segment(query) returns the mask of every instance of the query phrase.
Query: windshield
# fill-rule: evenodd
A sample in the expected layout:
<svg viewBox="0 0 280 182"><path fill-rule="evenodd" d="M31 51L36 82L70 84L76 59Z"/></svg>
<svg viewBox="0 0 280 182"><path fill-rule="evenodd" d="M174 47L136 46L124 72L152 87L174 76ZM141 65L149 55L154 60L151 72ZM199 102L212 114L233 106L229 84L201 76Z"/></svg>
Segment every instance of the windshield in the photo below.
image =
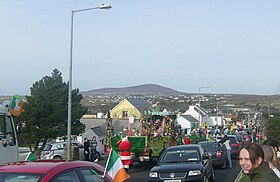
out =
<svg viewBox="0 0 280 182"><path fill-rule="evenodd" d="M219 150L219 148L218 143L200 143L198 144L202 146L209 152L215 152Z"/></svg>
<svg viewBox="0 0 280 182"><path fill-rule="evenodd" d="M35 182L39 181L39 180L42 176L44 174L31 174L27 173L29 174L21 173L0 173L0 182Z"/></svg>
<svg viewBox="0 0 280 182"><path fill-rule="evenodd" d="M198 150L194 149L190 149L186 150L183 149L179 150L170 150L165 152L162 156L159 162L162 163L170 163L185 162L198 161L200 160Z"/></svg>

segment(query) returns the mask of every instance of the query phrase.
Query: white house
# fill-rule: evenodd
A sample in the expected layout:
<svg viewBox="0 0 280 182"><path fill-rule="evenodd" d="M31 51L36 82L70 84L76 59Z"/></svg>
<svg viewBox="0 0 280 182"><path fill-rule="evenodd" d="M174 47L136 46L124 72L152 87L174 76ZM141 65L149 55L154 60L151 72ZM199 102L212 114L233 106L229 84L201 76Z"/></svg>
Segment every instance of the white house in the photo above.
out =
<svg viewBox="0 0 280 182"><path fill-rule="evenodd" d="M199 125L199 120L198 120L192 116L190 115L183 115L179 116L176 120L178 124L180 124L182 129L189 129L193 126L195 125Z"/></svg>
<svg viewBox="0 0 280 182"><path fill-rule="evenodd" d="M213 114L209 115L211 114L207 115L209 116L207 120L206 119L206 124L207 126L211 126L212 124L212 126L217 125L221 126L225 125L225 119L222 113L217 113L219 114Z"/></svg>
<svg viewBox="0 0 280 182"><path fill-rule="evenodd" d="M201 126L202 123L205 123L207 127L208 126L221 125L219 126L225 125L225 119L222 113L214 114L209 114L202 108L197 107L199 106L189 106L189 108L186 112L181 115L182 117L179 116L178 118L178 122L179 124L182 123L181 126L184 127L189 127L190 125L191 124L184 120L187 120L191 122L198 122L198 124L195 124ZM190 117L188 115L192 116L196 121L194 121L193 119L185 119L187 118L186 116Z"/></svg>
<svg viewBox="0 0 280 182"><path fill-rule="evenodd" d="M200 108L197 106L189 106L189 109L184 113L182 114L185 115L190 115L195 118L195 119L199 121L199 122L200 127L202 123L205 122L206 122L208 115L207 117L207 112L201 108Z"/></svg>

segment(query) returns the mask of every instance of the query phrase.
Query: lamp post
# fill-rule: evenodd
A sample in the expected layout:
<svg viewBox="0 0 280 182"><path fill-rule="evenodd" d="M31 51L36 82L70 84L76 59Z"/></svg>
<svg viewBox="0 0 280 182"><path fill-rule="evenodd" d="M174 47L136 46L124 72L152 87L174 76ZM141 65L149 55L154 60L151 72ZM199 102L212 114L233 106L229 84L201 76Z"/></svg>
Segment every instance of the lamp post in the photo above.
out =
<svg viewBox="0 0 280 182"><path fill-rule="evenodd" d="M72 116L71 112L72 104L71 106L72 96L72 67L73 43L73 28L74 18L74 14L78 12L86 11L98 9L110 9L111 7L111 5L107 5L101 4L103 5L91 8L81 9L76 10L72 10L71 15L71 28L70 47L70 53L69 72L69 80L68 99L68 110L67 135L67 159L70 160L71 158L71 114Z"/></svg>
<svg viewBox="0 0 280 182"><path fill-rule="evenodd" d="M200 120L202 119L201 116L201 105L200 100L201 102L200 98L201 96L200 92L201 94L201 89L212 88L210 87L199 87L199 122L200 126L202 121Z"/></svg>

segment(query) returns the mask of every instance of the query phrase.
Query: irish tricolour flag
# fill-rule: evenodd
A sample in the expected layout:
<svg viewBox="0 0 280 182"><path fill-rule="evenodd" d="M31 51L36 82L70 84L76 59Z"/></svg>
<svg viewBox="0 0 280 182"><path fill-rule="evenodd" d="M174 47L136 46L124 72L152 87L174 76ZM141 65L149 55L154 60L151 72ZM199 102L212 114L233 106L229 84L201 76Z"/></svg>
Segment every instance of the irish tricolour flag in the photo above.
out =
<svg viewBox="0 0 280 182"><path fill-rule="evenodd" d="M112 178L114 182L121 182L125 181L125 180L130 178L130 177L126 172L124 168L121 160L117 152L112 149L110 151L109 157L107 161L105 169L105 173L109 174Z"/></svg>

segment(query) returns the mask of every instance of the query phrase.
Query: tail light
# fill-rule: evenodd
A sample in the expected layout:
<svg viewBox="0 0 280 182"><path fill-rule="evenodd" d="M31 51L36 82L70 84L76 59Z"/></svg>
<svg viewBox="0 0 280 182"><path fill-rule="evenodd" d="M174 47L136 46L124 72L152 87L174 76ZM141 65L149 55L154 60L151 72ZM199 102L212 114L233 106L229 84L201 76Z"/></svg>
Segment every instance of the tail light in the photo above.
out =
<svg viewBox="0 0 280 182"><path fill-rule="evenodd" d="M222 155L223 154L219 151L217 151L216 154L217 157L221 157Z"/></svg>
<svg viewBox="0 0 280 182"><path fill-rule="evenodd" d="M45 153L46 155L50 154L50 151L46 151Z"/></svg>
<svg viewBox="0 0 280 182"><path fill-rule="evenodd" d="M236 144L232 144L233 147L238 147L238 144L234 143Z"/></svg>

